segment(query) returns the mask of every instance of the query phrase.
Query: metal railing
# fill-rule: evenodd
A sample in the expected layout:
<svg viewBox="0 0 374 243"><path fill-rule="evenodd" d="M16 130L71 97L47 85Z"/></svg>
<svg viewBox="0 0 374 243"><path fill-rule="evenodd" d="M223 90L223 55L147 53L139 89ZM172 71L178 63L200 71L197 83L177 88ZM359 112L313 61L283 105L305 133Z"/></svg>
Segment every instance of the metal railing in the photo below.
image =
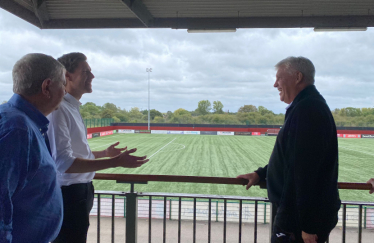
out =
<svg viewBox="0 0 374 243"><path fill-rule="evenodd" d="M116 241L131 243L140 242L181 242L183 238L188 238L190 242L212 242L212 236L220 242L234 241L239 242L268 242L270 239L273 217L271 203L266 198L189 194L149 193L138 193L134 191L134 185L138 183L143 184L149 181L182 182L226 184L235 184L244 185L248 182L244 179L213 177L176 176L144 175L101 174L96 174L95 179L108 180L115 180L119 183L131 183L131 192L96 191L94 207L90 214L97 217L97 242L101 242L101 222L103 218L110 218L110 236L111 242L115 242L116 221L120 218L124 219L125 235ZM363 231L366 227L368 219L374 224L374 203L366 202L343 202L339 215L338 230L341 226L341 242L346 243L347 227L356 227L358 235L357 243L363 242ZM361 183L339 183L339 189L369 190L372 185ZM143 234L138 242L138 223L141 222ZM188 228L181 226L186 222L192 222L192 231ZM207 225L203 231L197 225L199 221ZM220 238L212 232L221 232ZM158 236L154 237L155 233L153 228L157 229ZM146 230L148 237L143 236ZM253 236L247 235L249 230ZM260 184L263 189L266 185ZM335 238L338 233L333 233ZM183 230L188 232L183 234ZM370 232L366 229L365 233ZM245 231L245 237L242 236Z"/></svg>

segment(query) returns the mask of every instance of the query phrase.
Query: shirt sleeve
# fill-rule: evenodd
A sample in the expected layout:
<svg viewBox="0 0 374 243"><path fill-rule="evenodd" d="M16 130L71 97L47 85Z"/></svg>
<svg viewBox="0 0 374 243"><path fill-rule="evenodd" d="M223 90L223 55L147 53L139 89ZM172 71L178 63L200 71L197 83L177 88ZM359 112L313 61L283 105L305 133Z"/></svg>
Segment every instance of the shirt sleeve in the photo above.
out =
<svg viewBox="0 0 374 243"><path fill-rule="evenodd" d="M267 169L268 165L264 166L266 167L259 167L255 172L259 175L260 179L261 183L262 182L266 181Z"/></svg>
<svg viewBox="0 0 374 243"><path fill-rule="evenodd" d="M12 242L13 220L13 203L12 196L23 188L27 180L29 164L30 150L30 141L28 133L26 130L16 129L5 131L0 138L0 155L0 242L10 243Z"/></svg>
<svg viewBox="0 0 374 243"><path fill-rule="evenodd" d="M56 163L57 170L61 173L63 173L67 171L73 163L76 158L73 154L71 143L71 138L69 126L70 122L68 117L66 111L60 107L59 109L54 111L47 117L50 122L49 127L47 133L49 138L52 154L52 156Z"/></svg>
<svg viewBox="0 0 374 243"><path fill-rule="evenodd" d="M331 136L331 128L327 113L322 109L318 109L314 104L310 104L305 107L300 108L291 122L290 135L290 141L291 149L289 150L290 166L293 170L294 181L296 196L296 205L302 231L312 234L318 230L319 224L316 220L314 209L321 199L318 193L319 170L323 169L324 154L329 145Z"/></svg>

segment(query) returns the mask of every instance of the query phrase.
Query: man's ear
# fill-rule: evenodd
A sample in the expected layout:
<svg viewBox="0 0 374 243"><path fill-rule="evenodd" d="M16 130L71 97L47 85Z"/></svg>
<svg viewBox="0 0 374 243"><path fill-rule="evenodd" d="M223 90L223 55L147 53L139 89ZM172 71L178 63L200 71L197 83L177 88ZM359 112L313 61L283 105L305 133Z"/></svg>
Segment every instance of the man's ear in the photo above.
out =
<svg viewBox="0 0 374 243"><path fill-rule="evenodd" d="M304 77L302 73L298 71L296 73L296 84L302 83L300 82L302 81Z"/></svg>
<svg viewBox="0 0 374 243"><path fill-rule="evenodd" d="M70 81L72 81L72 76L67 70L65 73L66 84L67 83Z"/></svg>
<svg viewBox="0 0 374 243"><path fill-rule="evenodd" d="M49 98L51 97L51 92L50 87L51 89L52 80L49 78L48 78L44 80L42 84L42 88L41 86L42 90L41 91L43 95Z"/></svg>

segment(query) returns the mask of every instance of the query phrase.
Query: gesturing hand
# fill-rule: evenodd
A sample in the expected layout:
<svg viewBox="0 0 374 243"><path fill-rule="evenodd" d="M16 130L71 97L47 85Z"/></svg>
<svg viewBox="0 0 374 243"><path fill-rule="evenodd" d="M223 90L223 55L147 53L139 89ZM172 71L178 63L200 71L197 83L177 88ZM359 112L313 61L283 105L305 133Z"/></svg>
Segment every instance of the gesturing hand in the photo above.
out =
<svg viewBox="0 0 374 243"><path fill-rule="evenodd" d="M248 184L246 186L246 190L248 190L252 185L256 184L260 181L260 177L259 176L256 172L251 172L253 173L245 174L237 176L237 178L241 178L246 179L248 180Z"/></svg>
<svg viewBox="0 0 374 243"><path fill-rule="evenodd" d="M123 148L115 148L115 146L119 145L120 142L117 142L111 145L106 149L105 150L105 157L114 157L120 154L121 154L121 152L126 150L127 148L127 146Z"/></svg>
<svg viewBox="0 0 374 243"><path fill-rule="evenodd" d="M134 148L126 151L115 157L115 158L117 161L117 166L125 167L126 168L134 168L139 167L145 163L149 161L149 159L146 159L147 156L140 157L131 155L131 153L133 153L138 149Z"/></svg>

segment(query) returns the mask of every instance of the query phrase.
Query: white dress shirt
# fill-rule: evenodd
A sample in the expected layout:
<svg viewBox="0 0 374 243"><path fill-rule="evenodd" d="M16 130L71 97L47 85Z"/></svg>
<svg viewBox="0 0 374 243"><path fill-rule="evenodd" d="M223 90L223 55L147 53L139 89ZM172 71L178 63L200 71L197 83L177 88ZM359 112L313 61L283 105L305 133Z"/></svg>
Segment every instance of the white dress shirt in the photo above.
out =
<svg viewBox="0 0 374 243"><path fill-rule="evenodd" d="M48 134L53 159L55 160L58 172L57 174L57 178L61 186L66 186L81 183L89 183L93 178L96 172L84 173L65 173L76 158L91 159L96 159L88 145L86 128L79 112L80 102L71 95L68 92L64 97L58 109L54 111L49 115L47 117L50 122L47 134Z"/></svg>

